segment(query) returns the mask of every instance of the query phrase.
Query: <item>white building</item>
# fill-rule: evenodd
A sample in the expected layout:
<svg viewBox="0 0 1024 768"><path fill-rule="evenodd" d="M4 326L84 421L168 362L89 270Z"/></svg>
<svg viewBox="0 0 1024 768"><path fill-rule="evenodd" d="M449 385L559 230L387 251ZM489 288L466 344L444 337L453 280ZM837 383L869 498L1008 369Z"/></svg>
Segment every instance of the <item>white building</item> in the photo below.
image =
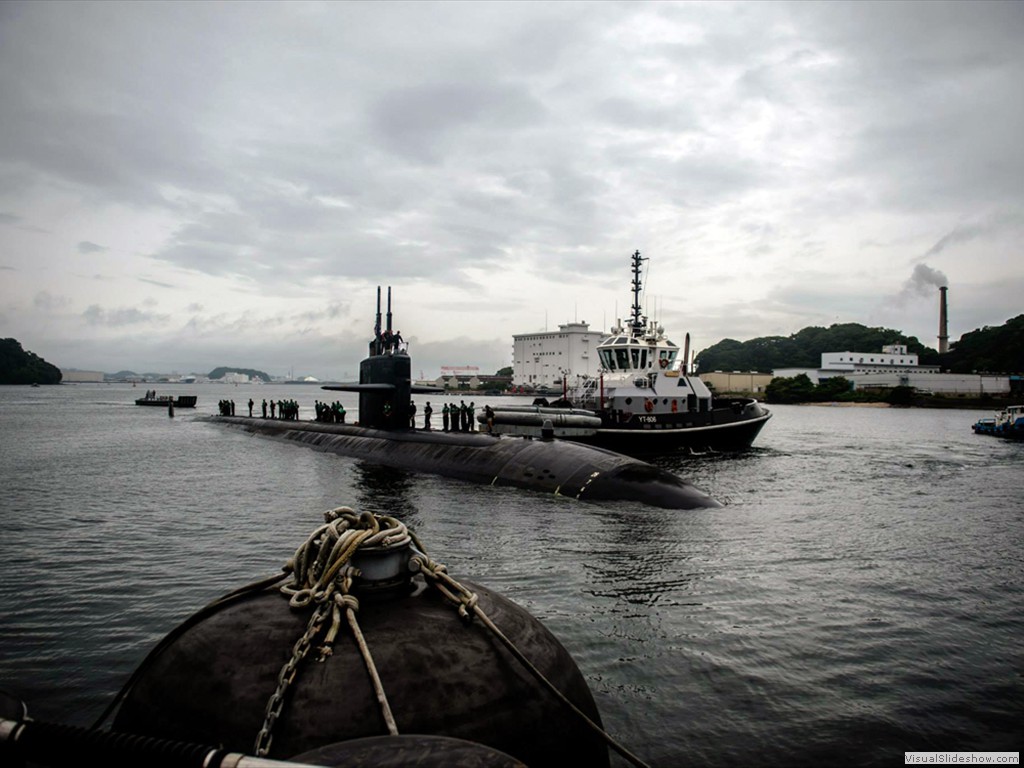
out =
<svg viewBox="0 0 1024 768"><path fill-rule="evenodd" d="M832 377L842 376L850 380L855 389L869 388L878 389L894 388L899 386L912 387L920 392L953 395L996 395L1009 393L1010 389L1009 376L941 373L939 366L922 366L918 364L918 355L909 352L904 344L885 345L880 353L838 352L821 354L821 368L814 370L790 368L773 370L774 376L790 378L804 372L816 385Z"/></svg>
<svg viewBox="0 0 1024 768"><path fill-rule="evenodd" d="M513 386L530 388L545 387L561 387L563 376L570 380L579 375L596 376L600 365L595 349L605 334L590 330L587 322L576 322L559 325L559 331L514 335L513 364Z"/></svg>
<svg viewBox="0 0 1024 768"><path fill-rule="evenodd" d="M871 388L880 389L888 389L900 386L912 387L920 392L927 392L946 395L959 395L980 397L986 395L1002 395L1010 393L1010 376L1004 375L941 373L937 372L902 372L898 373L872 373L860 374L850 377L855 389Z"/></svg>
<svg viewBox="0 0 1024 768"><path fill-rule="evenodd" d="M882 347L882 353L838 352L821 354L821 371L826 375L843 375L875 373L911 372L920 373L929 372L936 373L940 370L938 366L919 366L917 354L909 353L905 344L893 344Z"/></svg>

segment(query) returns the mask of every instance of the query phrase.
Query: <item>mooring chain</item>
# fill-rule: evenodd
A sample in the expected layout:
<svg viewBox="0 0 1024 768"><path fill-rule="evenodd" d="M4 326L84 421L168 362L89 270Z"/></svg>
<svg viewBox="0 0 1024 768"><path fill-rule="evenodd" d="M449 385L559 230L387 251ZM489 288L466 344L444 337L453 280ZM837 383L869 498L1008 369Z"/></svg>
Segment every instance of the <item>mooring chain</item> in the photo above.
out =
<svg viewBox="0 0 1024 768"><path fill-rule="evenodd" d="M264 723L257 737L255 755L265 757L269 752L273 737L273 728L283 709L286 694L297 675L299 667L330 617L329 628L318 650L318 661L323 662L333 654L333 644L340 630L344 614L353 633L374 686L377 699L390 734L397 735L398 730L378 673L356 619L360 601L350 592L357 570L347 563L361 546L388 548L407 544L413 539L404 525L390 516L377 516L367 512L356 514L350 507L339 507L325 513L326 523L315 531L297 551L286 567L293 575L292 581L279 588L289 599L290 607L299 608L316 605L305 632L294 646L292 656L279 672L277 689L268 701Z"/></svg>
<svg viewBox="0 0 1024 768"><path fill-rule="evenodd" d="M319 605L311 617L306 630L293 647L292 656L279 672L276 691L270 696L266 707L264 723L256 738L254 754L259 757L267 757L273 738L273 729L282 712L287 691L295 679L299 666L308 653L316 636L319 632L330 611L330 604Z"/></svg>

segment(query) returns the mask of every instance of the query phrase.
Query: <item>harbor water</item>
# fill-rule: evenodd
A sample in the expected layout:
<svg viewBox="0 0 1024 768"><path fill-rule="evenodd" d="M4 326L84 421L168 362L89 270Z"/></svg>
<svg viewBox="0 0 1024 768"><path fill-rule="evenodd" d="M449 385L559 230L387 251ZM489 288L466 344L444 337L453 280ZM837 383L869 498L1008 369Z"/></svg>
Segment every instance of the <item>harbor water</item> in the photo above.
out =
<svg viewBox="0 0 1024 768"><path fill-rule="evenodd" d="M1018 751L1024 741L1023 445L972 434L970 426L981 414L973 411L779 406L751 452L654 460L724 503L720 510L670 511L628 503L585 504L558 497L376 467L200 420L228 397L243 416L247 400L296 399L303 419L312 418L314 399L341 399L355 416L356 396L297 385L203 385L158 386L158 394L198 394L198 409L136 408L145 386L0 387L0 687L25 700L34 718L89 726L156 642L200 606L235 588L276 572L321 520L323 510L344 504L401 518L453 575L488 586L525 607L553 631L577 661L594 694L608 732L653 766L731 766L743 764L889 766L902 763L904 751ZM420 409L430 399L438 426L442 404L471 397L416 397ZM521 402L510 398L474 398L477 405ZM400 728L402 702L392 702Z"/></svg>

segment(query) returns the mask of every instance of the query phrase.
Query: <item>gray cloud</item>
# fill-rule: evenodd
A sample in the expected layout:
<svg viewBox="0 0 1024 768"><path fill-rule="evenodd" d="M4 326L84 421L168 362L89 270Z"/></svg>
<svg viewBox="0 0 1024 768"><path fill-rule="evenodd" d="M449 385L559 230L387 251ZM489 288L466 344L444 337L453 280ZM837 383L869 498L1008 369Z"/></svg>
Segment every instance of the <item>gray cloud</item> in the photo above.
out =
<svg viewBox="0 0 1024 768"><path fill-rule="evenodd" d="M25 297L48 290L88 307L83 327L105 335L154 323L197 334L203 343L176 347L230 354L224 335L253 354L308 354L340 342L332 332L357 334L352 350L366 349L347 297L378 282L413 289L443 339L465 334L491 340L511 337L528 318L563 315L577 294L623 311L623 256L636 248L659 256L655 273L679 302L676 319L735 337L796 330L807 321L858 320L884 297L918 295L890 265L917 253L911 264L941 256L951 279L963 283L966 250L979 281L1020 273L1008 258L1024 230L1021 150L1024 17L1019 3L868 4L838 2L753 4L443 4L169 4L6 4L0 26L0 93L6 116L0 136L0 220L5 269ZM185 312L114 308L120 279L190 291ZM84 254L100 253L112 225L121 229L104 257L106 277L85 283L68 266L67 242ZM876 312L895 323L917 322L911 300ZM992 323L1018 300L996 291ZM797 285L791 275L810 269L822 279Z"/></svg>
<svg viewBox="0 0 1024 768"><path fill-rule="evenodd" d="M51 313L62 310L68 307L74 302L67 296L54 295L47 291L40 291L33 299L33 306L42 312Z"/></svg>
<svg viewBox="0 0 1024 768"><path fill-rule="evenodd" d="M128 308L106 309L94 304L89 306L82 314L82 318L90 325L116 327L167 323L171 319L169 315L148 312L134 308Z"/></svg>
<svg viewBox="0 0 1024 768"><path fill-rule="evenodd" d="M173 289L177 287L175 285L147 278L137 278L139 282L142 282L159 287Z"/></svg>

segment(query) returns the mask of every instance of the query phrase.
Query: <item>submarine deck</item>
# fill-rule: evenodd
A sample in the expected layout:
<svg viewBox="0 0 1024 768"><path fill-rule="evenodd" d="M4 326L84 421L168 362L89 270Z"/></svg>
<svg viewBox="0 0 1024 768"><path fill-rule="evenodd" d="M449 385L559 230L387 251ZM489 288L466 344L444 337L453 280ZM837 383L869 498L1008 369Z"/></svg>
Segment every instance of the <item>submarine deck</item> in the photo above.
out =
<svg viewBox="0 0 1024 768"><path fill-rule="evenodd" d="M601 448L559 440L533 440L476 433L449 433L411 429L401 430L381 430L353 425L306 421L277 420L240 416L208 416L207 420L239 427L253 433L302 443L314 449L360 459L383 465L447 476L478 483L526 488L587 501L614 500L633 501L667 509L688 509L722 506L718 502L679 477L645 462Z"/></svg>

